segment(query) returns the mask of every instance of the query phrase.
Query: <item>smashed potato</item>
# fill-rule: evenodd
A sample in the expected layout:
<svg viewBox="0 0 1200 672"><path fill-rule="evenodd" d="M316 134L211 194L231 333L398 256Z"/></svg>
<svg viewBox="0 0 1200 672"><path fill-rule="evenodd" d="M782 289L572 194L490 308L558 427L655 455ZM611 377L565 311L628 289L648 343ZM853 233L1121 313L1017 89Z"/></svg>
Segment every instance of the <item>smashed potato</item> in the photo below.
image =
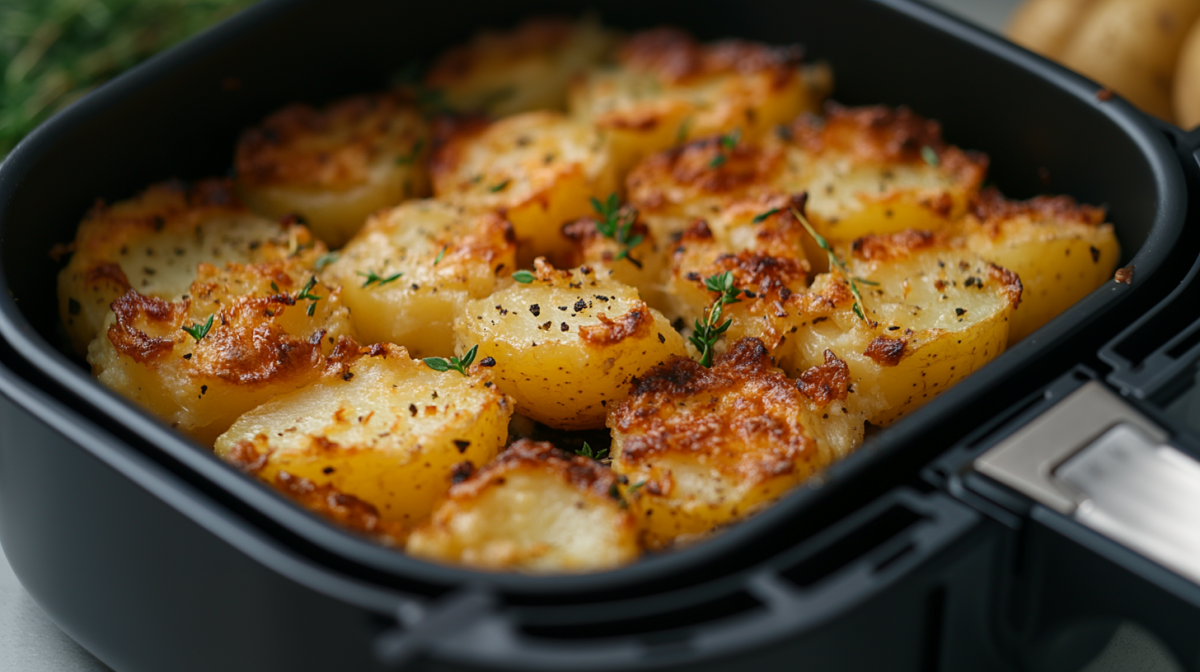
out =
<svg viewBox="0 0 1200 672"><path fill-rule="evenodd" d="M86 215L76 234L71 259L58 276L59 313L77 355L86 355L88 345L99 333L114 300L132 289L146 296L172 301L186 293L196 278L197 264L253 263L283 259L311 241L311 235L301 227L273 222L250 213L233 195L230 181L213 179L189 185L176 181L153 185L135 197L110 205L100 202Z"/></svg>
<svg viewBox="0 0 1200 672"><path fill-rule="evenodd" d="M562 110L565 106L568 85L573 77L599 62L611 49L615 40L611 33L594 20L586 19L576 22L555 18L529 19L508 32L484 30L463 45L447 50L434 64L425 78L425 85L438 93L446 106L458 112L483 112L495 118L542 109Z"/></svg>
<svg viewBox="0 0 1200 672"><path fill-rule="evenodd" d="M572 84L567 105L572 115L596 125L612 137L614 158L625 171L646 155L695 138L735 132L755 141L768 133L775 125L790 122L799 112L815 111L831 85L827 67L801 68L802 50L798 47L775 47L736 39L702 44L686 32L671 27L636 33L625 40L616 53L616 65L594 68Z"/></svg>
<svg viewBox="0 0 1200 672"><path fill-rule="evenodd" d="M669 301L662 281L665 270L666 250L644 224L637 220L637 212L625 207L618 212L617 227L628 226L625 234L627 242L634 240L634 245L617 242L620 235L606 236L601 233L597 219L593 217L582 218L563 227L563 233L572 243L571 253L567 255L567 264L571 267L589 266L602 276L607 276L620 283L636 288L643 299L655 309L665 310Z"/></svg>
<svg viewBox="0 0 1200 672"><path fill-rule="evenodd" d="M380 344L359 349L349 344L332 363L320 379L299 390L278 397L244 415L216 441L216 454L272 484L285 473L354 497L374 507L382 519L411 527L424 520L447 489L462 463L485 464L495 457L505 444L512 408L507 398L496 389L486 368L474 366L466 376L456 371L438 372L411 358L403 347Z"/></svg>
<svg viewBox="0 0 1200 672"><path fill-rule="evenodd" d="M555 112L539 111L512 116L490 124L466 122L450 125L431 161L434 193L439 198L474 211L502 212L513 225L527 263L535 256L558 258L568 251L569 243L561 231L562 224L592 213L591 198L605 199L617 189L617 174L604 135L593 126L575 121Z"/></svg>
<svg viewBox="0 0 1200 672"><path fill-rule="evenodd" d="M429 179L425 164L431 143L430 129L414 105L402 94L384 93L345 98L318 110L303 104L290 105L268 117L261 125L244 131L238 142L235 161L238 195L254 210L271 217L298 215L310 226L317 237L332 247L339 247L352 237L372 212L428 193Z"/></svg>
<svg viewBox="0 0 1200 672"><path fill-rule="evenodd" d="M453 322L469 300L488 296L496 287L498 274L509 275L515 268L515 244L511 225L494 213L468 214L461 208L434 200L419 200L377 213L326 269L321 277L342 286L342 299L349 309L359 338L363 343L392 343L404 346L416 357L453 355Z"/></svg>
<svg viewBox="0 0 1200 672"><path fill-rule="evenodd" d="M454 325L459 353L478 345L477 360L494 360L494 373L501 390L513 397L520 413L558 429L585 429L603 427L607 408L627 396L631 379L672 356L686 353L683 339L662 315L648 306L634 289L597 274L594 269L558 270L539 259L536 274L525 284L519 283L483 299L470 302Z"/></svg>
<svg viewBox="0 0 1200 672"><path fill-rule="evenodd" d="M253 265L229 264L223 269L202 263L188 294L172 302L130 290L116 300L104 330L90 345L87 359L99 381L128 398L204 445L209 445L242 414L271 399L317 380L340 337L352 334L348 311L341 303L339 290L319 283L310 271L313 249L296 258Z"/></svg>
<svg viewBox="0 0 1200 672"><path fill-rule="evenodd" d="M607 422L613 433L613 470L629 481L623 492L643 534L643 543L650 548L661 548L743 518L777 498L856 446L862 439L863 418L858 416L851 431L829 442L818 411L848 396L849 375L837 372L819 377L823 380L799 387L772 363L767 347L754 338L737 341L709 369L687 358L675 358L639 377L629 398L616 406Z"/></svg>
<svg viewBox="0 0 1200 672"><path fill-rule="evenodd" d="M558 450L552 444L521 439L502 453L495 461L475 471L469 462L460 466L446 500L436 509L431 520L410 535L406 550L415 557L491 570L512 570L536 573L596 571L611 569L635 560L640 551L637 530L632 515L619 504L616 474L595 461Z"/></svg>

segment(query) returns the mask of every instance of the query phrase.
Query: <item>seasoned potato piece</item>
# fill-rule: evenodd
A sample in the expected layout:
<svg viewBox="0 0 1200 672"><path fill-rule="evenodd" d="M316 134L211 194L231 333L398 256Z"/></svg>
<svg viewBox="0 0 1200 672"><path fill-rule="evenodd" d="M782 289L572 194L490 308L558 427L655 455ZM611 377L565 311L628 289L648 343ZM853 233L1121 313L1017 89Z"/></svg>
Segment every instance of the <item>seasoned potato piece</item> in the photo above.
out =
<svg viewBox="0 0 1200 672"><path fill-rule="evenodd" d="M534 573L596 571L614 568L635 560L639 553L637 528L630 513L619 506L616 475L595 461L562 451L547 443L520 439L496 459L472 475L469 462L458 474L463 479L450 489L449 498L436 509L430 522L412 532L406 550L415 557L491 570L514 570Z"/></svg>
<svg viewBox="0 0 1200 672"><path fill-rule="evenodd" d="M117 299L103 331L89 346L88 360L97 379L205 445L209 445L241 415L275 396L308 384L319 377L339 337L351 334L349 315L340 298L340 291L318 283L309 270L314 252L310 249L296 258L253 265L228 264L224 269L202 263L188 294L174 302L145 296L132 289Z"/></svg>
<svg viewBox="0 0 1200 672"><path fill-rule="evenodd" d="M446 130L445 139L431 160L434 191L438 198L462 205L471 210L502 211L514 227L524 263L538 255L556 256L569 252L569 242L561 233L562 225L592 212L589 198L603 199L616 190L618 181L603 135L596 129L555 112L541 111L512 116L490 124L462 123Z"/></svg>
<svg viewBox="0 0 1200 672"><path fill-rule="evenodd" d="M684 342L663 316L643 302L635 289L598 274L593 269L557 270L539 258L535 278L527 284L516 284L485 299L470 302L455 324L457 348L460 353L475 345L479 347L476 361L494 358L497 385L516 400L518 412L552 427L563 429L602 428L607 407L627 396L631 379L672 356L686 353Z"/></svg>
<svg viewBox="0 0 1200 672"><path fill-rule="evenodd" d="M243 415L216 441L216 453L273 484L284 472L353 496L375 507L383 519L413 526L426 518L450 486L457 465L464 462L483 464L493 459L505 444L512 404L492 383L487 369L475 365L466 376L456 371L436 372L419 360L411 359L404 348L387 343L362 348L333 363L320 379L303 388L277 398Z"/></svg>
<svg viewBox="0 0 1200 672"><path fill-rule="evenodd" d="M795 329L775 352L784 369L794 374L824 362L824 350L830 350L849 364L856 389L881 392L887 407L869 417L872 424L888 424L916 408L996 357L1006 346L1011 315L1021 299L1021 284L1016 275L952 244L944 235L910 230L900 234L862 238L855 243L847 261L863 297L866 322L853 312L854 298L845 277L837 271L817 277L808 291L790 297L787 308Z"/></svg>
<svg viewBox="0 0 1200 672"><path fill-rule="evenodd" d="M308 479L298 477L284 471L278 471L274 481L275 487L289 496L306 508L355 532L368 536L385 545L394 547L403 546L411 529L402 523L384 518L376 507L353 496L346 494L327 484L319 485Z"/></svg>
<svg viewBox="0 0 1200 672"><path fill-rule="evenodd" d="M228 180L204 180L190 186L177 181L153 185L136 197L110 205L97 203L79 226L73 246L74 254L58 277L59 313L76 352L83 356L111 312L109 304L132 288L147 296L170 300L185 294L196 277L197 264L204 262L220 265L231 262L251 263L281 259L296 251L300 245L312 243L310 234L301 227L277 223L253 215L234 198Z"/></svg>
<svg viewBox="0 0 1200 672"><path fill-rule="evenodd" d="M597 226L597 219L590 217L582 218L563 227L563 232L573 245L572 254L567 256L567 263L573 267L590 266L602 275L606 274L616 281L636 288L643 299L654 308L661 311L667 308L669 300L665 293L664 280L666 252L646 226L637 217L637 212L625 206L619 214L622 219L617 223L618 227L628 225L625 241L636 240L636 244L629 246L618 242L615 236L603 236Z"/></svg>
<svg viewBox="0 0 1200 672"><path fill-rule="evenodd" d="M687 358L676 358L638 378L631 396L613 409L607 421L613 433L613 470L629 479L624 494L643 532L643 544L657 549L747 516L861 444L864 426L861 416L851 426L838 427L831 442L820 416L851 395L845 365L833 356L830 366L809 376L810 382L795 384L773 365L767 348L754 338L735 342L710 370ZM831 426L836 426L845 414L834 411Z"/></svg>
<svg viewBox="0 0 1200 672"><path fill-rule="evenodd" d="M427 193L429 181L424 161L431 143L430 129L417 110L402 94L382 93L341 99L319 110L303 104L290 105L268 117L260 126L245 130L238 141L235 160L238 193L253 210L275 218L293 213L305 219L319 238L332 247L339 247L352 237L372 212Z"/></svg>
<svg viewBox="0 0 1200 672"><path fill-rule="evenodd" d="M791 138L786 150L786 168L778 183L785 193L809 192L808 214L819 232L832 241L849 241L868 234L888 234L911 228L937 229L962 216L985 176L987 157L945 144L938 122L924 119L905 108L868 107L844 108L829 104L823 117L803 115L788 127Z"/></svg>
<svg viewBox="0 0 1200 672"><path fill-rule="evenodd" d="M366 343L389 342L405 346L415 357L453 355L453 323L468 300L488 296L496 287L497 273L515 270L515 243L510 225L496 214L468 215L462 208L433 200L419 200L375 214L321 277L342 286L342 297L351 314L359 339Z"/></svg>
<svg viewBox="0 0 1200 672"><path fill-rule="evenodd" d="M572 115L598 125L612 136L614 157L625 171L642 157L690 139L739 130L747 139L758 140L777 124L789 122L800 112L815 110L830 87L828 68L800 68L802 50L796 46L780 48L733 39L703 45L685 32L668 27L634 34L619 47L615 67L595 68L572 84L567 104Z"/></svg>
<svg viewBox="0 0 1200 672"><path fill-rule="evenodd" d="M568 85L571 78L599 62L612 48L615 38L592 18L574 22L559 18L540 18L525 21L509 32L486 30L479 33L468 43L444 52L427 75L425 85L439 92L447 106L459 112L484 112L496 118L541 109L564 110Z"/></svg>
<svg viewBox="0 0 1200 672"><path fill-rule="evenodd" d="M1007 201L996 190L985 190L973 205L971 215L963 222L963 231L968 248L983 258L1018 274L1024 288L1020 306L1013 314L1010 329L1009 344L1022 339L1106 282L1112 276L1120 257L1120 249L1111 224L1104 223L1104 209L1078 204L1068 196L1044 196L1021 202Z"/></svg>

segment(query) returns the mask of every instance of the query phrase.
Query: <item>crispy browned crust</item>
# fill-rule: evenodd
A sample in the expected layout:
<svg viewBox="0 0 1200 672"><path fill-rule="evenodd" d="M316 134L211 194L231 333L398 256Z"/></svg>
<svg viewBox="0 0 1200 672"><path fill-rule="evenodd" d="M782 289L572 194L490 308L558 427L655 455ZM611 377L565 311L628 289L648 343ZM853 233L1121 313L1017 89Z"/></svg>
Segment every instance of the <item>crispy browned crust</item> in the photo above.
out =
<svg viewBox="0 0 1200 672"><path fill-rule="evenodd" d="M535 54L552 52L561 48L571 40L575 31L575 24L568 19L557 17L537 17L523 22L511 31L484 30L475 35L470 42L444 51L426 75L425 82L430 87L442 87L454 84L470 76L484 61L516 59Z"/></svg>
<svg viewBox="0 0 1200 672"><path fill-rule="evenodd" d="M299 339L291 336L278 324L264 321L262 316L271 310L279 310L289 305L289 301L281 301L278 296L242 298L220 312L220 326L215 324L207 337L194 346L193 362L197 372L241 385L263 385L272 381L285 380L301 372L320 368L323 364L320 340Z"/></svg>
<svg viewBox="0 0 1200 672"><path fill-rule="evenodd" d="M757 185L766 183L782 164L782 153L740 142L731 149L721 146L722 136L714 136L693 141L649 156L632 171L626 179L631 201L640 206L652 209L659 206L665 198L660 189L671 184L686 186L700 194L730 194ZM713 163L718 155L724 155L723 163L714 167Z"/></svg>
<svg viewBox="0 0 1200 672"><path fill-rule="evenodd" d="M968 211L986 227L992 225L990 229L993 236L998 235L999 231L998 224L1004 221L1020 217L1028 217L1032 222L1061 223L1075 223L1093 226L1098 226L1104 222L1106 214L1105 208L1078 203L1071 197L1066 195L1050 196L1039 196L1023 201L1007 200L996 188L986 188L975 196Z"/></svg>
<svg viewBox="0 0 1200 672"><path fill-rule="evenodd" d="M188 226L218 214L241 214L247 211L234 194L232 180L212 178L189 183L178 180L171 180L151 185L135 197L115 204L109 204L103 200L97 200L87 213L81 228L89 226L124 230L130 228L155 231L160 231L167 227Z"/></svg>
<svg viewBox="0 0 1200 672"><path fill-rule="evenodd" d="M733 39L703 44L686 32L676 28L665 27L637 33L626 40L619 50L618 60L627 67L652 73L668 83L681 83L693 78L726 73L746 75L769 73L774 75L777 89L799 75L797 65L802 61L803 49L795 45L780 47Z"/></svg>
<svg viewBox="0 0 1200 672"><path fill-rule="evenodd" d="M945 247L951 245L951 241L945 233L912 229L892 234L864 236L853 241L851 248L854 259L869 261L888 261L907 258L912 253L937 247Z"/></svg>
<svg viewBox="0 0 1200 672"><path fill-rule="evenodd" d="M334 188L366 183L371 165L378 157L397 117L410 103L402 93L377 93L341 99L320 110L305 104L292 104L271 115L259 126L245 130L239 139L234 163L240 180L259 186L279 184L317 186ZM342 132L335 135L330 132L336 129Z"/></svg>
<svg viewBox="0 0 1200 672"><path fill-rule="evenodd" d="M1023 286L1017 274L1009 270L989 262L987 263L989 277L992 281L998 283L1001 287L1012 306L1015 309L1019 306L1023 290Z"/></svg>
<svg viewBox="0 0 1200 672"><path fill-rule="evenodd" d="M870 343L863 354L883 366L897 366L904 355L908 341L903 338L891 338L884 336L878 336Z"/></svg>
<svg viewBox="0 0 1200 672"><path fill-rule="evenodd" d="M452 500L471 500L477 498L484 490L498 481L502 483L506 473L524 469L535 469L553 472L577 489L604 498L611 497L617 480L612 471L594 460L564 451L547 442L519 439L491 462L478 470L461 465L456 469L471 474L450 488L448 497Z"/></svg>
<svg viewBox="0 0 1200 672"><path fill-rule="evenodd" d="M939 122L921 117L905 107L872 106L849 108L828 102L823 117L803 114L790 125L790 134L793 142L813 153L831 151L848 155L860 161L886 164L924 162L921 149L928 146L938 155L938 165L961 181L977 183L982 180L988 164L987 156L977 152L964 151L944 143Z"/></svg>
<svg viewBox="0 0 1200 672"><path fill-rule="evenodd" d="M724 457L713 461L714 468L731 468L739 477L753 483L791 472L795 461L818 450L815 442L805 431L797 414L803 403L800 391L772 362L767 348L758 339L748 338L734 342L709 370L689 358L676 357L635 380L630 397L619 404L610 417L610 427L624 435L620 460L637 464L666 453L698 453ZM730 454L732 445L755 446L756 450L742 456ZM722 398L733 402L722 405Z"/></svg>
<svg viewBox="0 0 1200 672"><path fill-rule="evenodd" d="M433 150L429 158L428 169L435 182L448 176L453 175L461 161L462 153L467 145L486 131L491 123L486 117L477 115L462 115L460 116L445 116L435 119L432 126Z"/></svg>
<svg viewBox="0 0 1200 672"><path fill-rule="evenodd" d="M601 348L613 346L628 338L641 339L649 336L654 320L650 308L643 302L639 301L626 313L611 319L602 313L596 315L602 324L579 327L580 339L588 346Z"/></svg>
<svg viewBox="0 0 1200 672"><path fill-rule="evenodd" d="M1132 264L1125 267L1118 268L1114 274L1114 281L1127 285L1131 285L1134 277L1134 267Z"/></svg>
<svg viewBox="0 0 1200 672"><path fill-rule="evenodd" d="M295 500L306 508L351 530L397 544L402 543L410 531L399 523L382 518L377 508L371 504L351 495L343 493L330 485L318 485L307 479L295 476L285 471L280 471L276 476L274 484L278 489Z"/></svg>
<svg viewBox="0 0 1200 672"><path fill-rule="evenodd" d="M182 323L188 313L190 302L171 303L158 298L144 296L133 290L129 290L111 304L116 318L107 333L110 341L119 353L129 357L139 364L148 364L158 360L173 350L175 339L151 335L139 328L138 324L153 324L160 330L169 331L171 326Z"/></svg>
<svg viewBox="0 0 1200 672"><path fill-rule="evenodd" d="M824 352L824 363L810 368L802 372L796 382L796 388L818 406L824 406L834 400L846 400L851 380L848 366L831 350L827 349Z"/></svg>

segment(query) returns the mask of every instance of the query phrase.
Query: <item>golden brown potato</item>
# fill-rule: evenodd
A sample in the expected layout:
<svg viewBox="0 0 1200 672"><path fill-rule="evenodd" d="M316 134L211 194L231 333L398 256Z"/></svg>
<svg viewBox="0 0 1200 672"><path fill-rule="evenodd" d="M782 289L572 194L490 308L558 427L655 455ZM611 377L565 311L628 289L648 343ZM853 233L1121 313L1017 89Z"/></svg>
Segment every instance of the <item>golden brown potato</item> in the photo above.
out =
<svg viewBox="0 0 1200 672"><path fill-rule="evenodd" d="M238 193L250 208L267 216L280 217L291 214L301 216L320 239L335 249L351 238L372 212L428 193L428 175L425 163L431 141L429 127L405 95L388 93L356 96L334 102L319 110L303 104L290 105L268 117L261 125L244 131L238 142L235 160Z"/></svg>
<svg viewBox="0 0 1200 672"><path fill-rule="evenodd" d="M59 312L76 353L83 356L111 311L109 304L132 288L147 296L173 301L187 292L196 275L197 264L253 263L281 259L295 252L301 244L311 243L311 235L301 227L273 222L252 214L235 199L229 181L212 179L189 185L176 181L153 185L134 198L108 205L100 201L87 215L76 233L71 260L58 276Z"/></svg>
<svg viewBox="0 0 1200 672"><path fill-rule="evenodd" d="M1173 109L1176 123L1184 129L1191 129L1200 124L1200 20L1193 23L1180 49L1176 67L1173 89Z"/></svg>
<svg viewBox="0 0 1200 672"><path fill-rule="evenodd" d="M786 150L786 167L777 184L786 194L808 191L808 214L817 231L830 240L848 242L863 235L896 233L910 228L937 229L962 216L981 184L986 171L987 157L946 144L942 139L939 123L916 115L906 108L867 107L849 108L827 105L824 117L801 116L789 127L790 137Z"/></svg>
<svg viewBox="0 0 1200 672"><path fill-rule="evenodd" d="M496 118L543 109L563 110L565 106L568 85L573 77L599 62L612 48L615 37L592 18L574 22L559 18L540 18L527 20L508 32L485 30L477 34L467 43L444 52L434 64L425 80L426 86L441 94L441 99L450 109L460 112L483 112Z"/></svg>
<svg viewBox="0 0 1200 672"><path fill-rule="evenodd" d="M967 248L981 257L1018 274L1023 288L1020 305L1011 318L1009 344L1025 337L1103 284L1112 276L1120 257L1120 248L1111 224L1104 223L1105 212L1102 208L1080 205L1068 196L1043 196L1022 202L1008 201L995 190L985 190L973 205L971 214L962 224Z"/></svg>
<svg viewBox="0 0 1200 672"><path fill-rule="evenodd" d="M418 200L376 214L322 274L322 278L342 287L342 299L350 311L358 337L364 344L387 342L404 346L416 357L453 355L453 323L469 300L488 296L496 288L497 274L509 275L515 268L515 242L510 224L494 213L468 214L462 208L433 200Z"/></svg>
<svg viewBox="0 0 1200 672"><path fill-rule="evenodd" d="M617 232L612 236L603 235L598 227L598 216L584 217L563 227L563 233L572 244L571 253L566 256L566 263L571 267L589 266L603 277L608 276L620 283L636 288L642 298L653 308L662 311L669 305L664 285L664 277L667 253L665 248L637 217L637 211L625 206L618 211L615 223ZM624 243L617 241L623 237Z"/></svg>
<svg viewBox="0 0 1200 672"><path fill-rule="evenodd" d="M842 254L863 298L864 320L853 311L855 301L845 276L839 270L817 277L808 291L791 296L785 306L796 331L790 331L775 351L782 367L794 375L824 362L824 352L829 349L849 365L855 389L868 396L878 392L885 400L884 408L868 417L872 423L886 425L915 409L999 355L1006 346L1012 312L1020 301L1021 283L1015 274L979 258L941 234L910 230L896 235L864 237Z"/></svg>
<svg viewBox="0 0 1200 672"><path fill-rule="evenodd" d="M518 240L521 264L526 264L536 256L559 258L569 252L569 241L561 234L562 225L592 212L591 198L605 199L617 189L617 176L603 134L591 126L568 118L558 112L542 111L517 115L488 124L479 122L448 125L431 162L435 196L473 211L500 211L513 224Z"/></svg>
<svg viewBox="0 0 1200 672"><path fill-rule="evenodd" d="M1061 55L1062 63L1110 88L1146 111L1167 121L1172 121L1171 89L1179 54L1188 30L1200 14L1200 0L1101 0L1082 17Z"/></svg>
<svg viewBox="0 0 1200 672"><path fill-rule="evenodd" d="M274 486L309 510L333 521L348 529L371 538L386 546L402 547L410 531L410 527L402 523L384 518L376 507L353 496L346 494L327 484L319 485L310 480L282 471L276 473Z"/></svg>
<svg viewBox="0 0 1200 672"><path fill-rule="evenodd" d="M460 479L450 490L448 499L437 508L430 522L414 531L408 542L407 551L416 557L485 569L539 573L596 571L611 569L635 560L639 554L637 528L629 512L620 506L616 475L595 461L561 451L550 444L521 439L502 453L495 461L472 473L468 465L457 473Z"/></svg>
<svg viewBox="0 0 1200 672"><path fill-rule="evenodd" d="M244 413L278 395L309 384L320 376L339 337L352 334L348 311L341 303L340 291L317 282L310 270L315 252L311 248L296 258L253 265L229 264L223 269L202 263L188 295L171 302L131 290L117 299L101 334L89 345L88 360L100 381L204 445L209 445Z"/></svg>
<svg viewBox="0 0 1200 672"><path fill-rule="evenodd" d="M607 422L613 433L613 470L629 479L623 493L641 528L646 547L661 548L747 516L777 498L861 443L863 428L861 416L831 443L820 415L833 414L832 427L841 421L840 405L851 393L845 366L833 356L828 367L810 374L807 382L792 383L772 362L767 348L754 338L735 342L710 370L687 358L675 358L639 377L630 397L612 409Z"/></svg>
<svg viewBox="0 0 1200 672"><path fill-rule="evenodd" d="M436 500L444 496L462 463L485 464L497 455L507 440L507 429L512 410L508 399L496 389L486 368L474 365L466 376L456 371L437 372L419 360L411 359L403 347L379 344L344 353L312 384L275 399L243 415L216 441L216 453L269 483L277 483L283 473L309 480L317 487L328 486L375 507L381 519L412 527L428 517Z"/></svg>
<svg viewBox="0 0 1200 672"><path fill-rule="evenodd" d="M595 68L572 84L567 104L572 115L599 126L612 137L615 160L624 172L646 155L695 138L739 131L747 140L758 140L777 124L786 123L803 111L815 111L831 85L827 67L801 68L802 51L797 47L775 47L735 39L703 44L679 29L665 28L638 33L628 38L618 50L615 67Z"/></svg>
<svg viewBox="0 0 1200 672"><path fill-rule="evenodd" d="M607 407L628 395L631 379L672 356L685 354L684 341L663 316L649 307L633 288L601 276L588 266L573 270L558 270L538 259L536 277L526 284L517 283L486 298L470 302L455 324L457 350L461 353L478 344L477 360L493 358L497 385L516 400L518 412L557 429L585 429L603 427Z"/></svg>

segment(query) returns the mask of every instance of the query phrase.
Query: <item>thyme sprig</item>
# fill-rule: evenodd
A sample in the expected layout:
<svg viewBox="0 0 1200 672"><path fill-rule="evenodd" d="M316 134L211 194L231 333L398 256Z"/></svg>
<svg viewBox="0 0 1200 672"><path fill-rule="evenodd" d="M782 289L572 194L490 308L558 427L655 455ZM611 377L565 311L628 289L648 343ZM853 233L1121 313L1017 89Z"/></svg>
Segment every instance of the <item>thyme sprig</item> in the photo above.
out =
<svg viewBox="0 0 1200 672"><path fill-rule="evenodd" d="M453 370L457 371L464 376L468 375L466 369L474 360L477 352L478 344L469 349L461 359L453 356L448 359L435 357L425 358L422 361L430 368L436 371L443 372Z"/></svg>
<svg viewBox="0 0 1200 672"><path fill-rule="evenodd" d="M715 344L730 327L732 320L728 319L722 322L723 306L740 302L738 296L745 291L734 286L734 279L731 270L716 274L705 279L705 285L708 290L721 294L711 307L706 311L704 320L695 320L693 332L688 339L700 353L700 365L711 368Z"/></svg>
<svg viewBox="0 0 1200 672"><path fill-rule="evenodd" d="M616 255L615 260L627 259L640 269L642 266L641 262L630 255L631 250L643 241L643 234L632 234L632 228L639 214L632 208L621 208L617 193L611 193L604 203L595 198L591 198L591 203L594 210L603 220L596 223L596 229L600 234L617 242L623 249Z"/></svg>
<svg viewBox="0 0 1200 672"><path fill-rule="evenodd" d="M588 442L584 441L582 447L574 452L578 455L599 461L609 457L609 449L607 448L593 449Z"/></svg>
<svg viewBox="0 0 1200 672"><path fill-rule="evenodd" d="M388 276L381 276L369 268L366 273L357 270L356 274L367 279L361 284L361 288L367 288L373 284L379 287L392 282L402 277L403 273L401 272Z"/></svg>
<svg viewBox="0 0 1200 672"><path fill-rule="evenodd" d="M853 311L863 321L873 326L875 322L866 318L863 307L864 303L857 285L858 282L869 285L878 285L878 283L853 276L845 264L837 255L824 237L818 234L802 212L803 204L800 209L793 206L790 209L792 213L827 255L831 268L835 267L839 269L847 280L851 292L855 299Z"/></svg>
<svg viewBox="0 0 1200 672"><path fill-rule="evenodd" d="M196 323L189 327L182 327L180 328L194 338L197 343L201 341L209 332L213 324L215 315L214 313L208 317L207 321L203 324Z"/></svg>
<svg viewBox="0 0 1200 672"><path fill-rule="evenodd" d="M309 280L303 287L295 298L296 301L307 300L310 302L305 313L310 317L314 315L316 307L316 302L323 298L319 295L311 294L317 282L316 277L311 275Z"/></svg>
<svg viewBox="0 0 1200 672"><path fill-rule="evenodd" d="M534 274L527 270L520 270L512 274L512 279L521 284L530 284L535 278Z"/></svg>
<svg viewBox="0 0 1200 672"><path fill-rule="evenodd" d="M728 134L721 135L719 139L720 150L710 161L709 168L718 168L723 165L727 160L726 152L734 149L742 137L740 127Z"/></svg>

